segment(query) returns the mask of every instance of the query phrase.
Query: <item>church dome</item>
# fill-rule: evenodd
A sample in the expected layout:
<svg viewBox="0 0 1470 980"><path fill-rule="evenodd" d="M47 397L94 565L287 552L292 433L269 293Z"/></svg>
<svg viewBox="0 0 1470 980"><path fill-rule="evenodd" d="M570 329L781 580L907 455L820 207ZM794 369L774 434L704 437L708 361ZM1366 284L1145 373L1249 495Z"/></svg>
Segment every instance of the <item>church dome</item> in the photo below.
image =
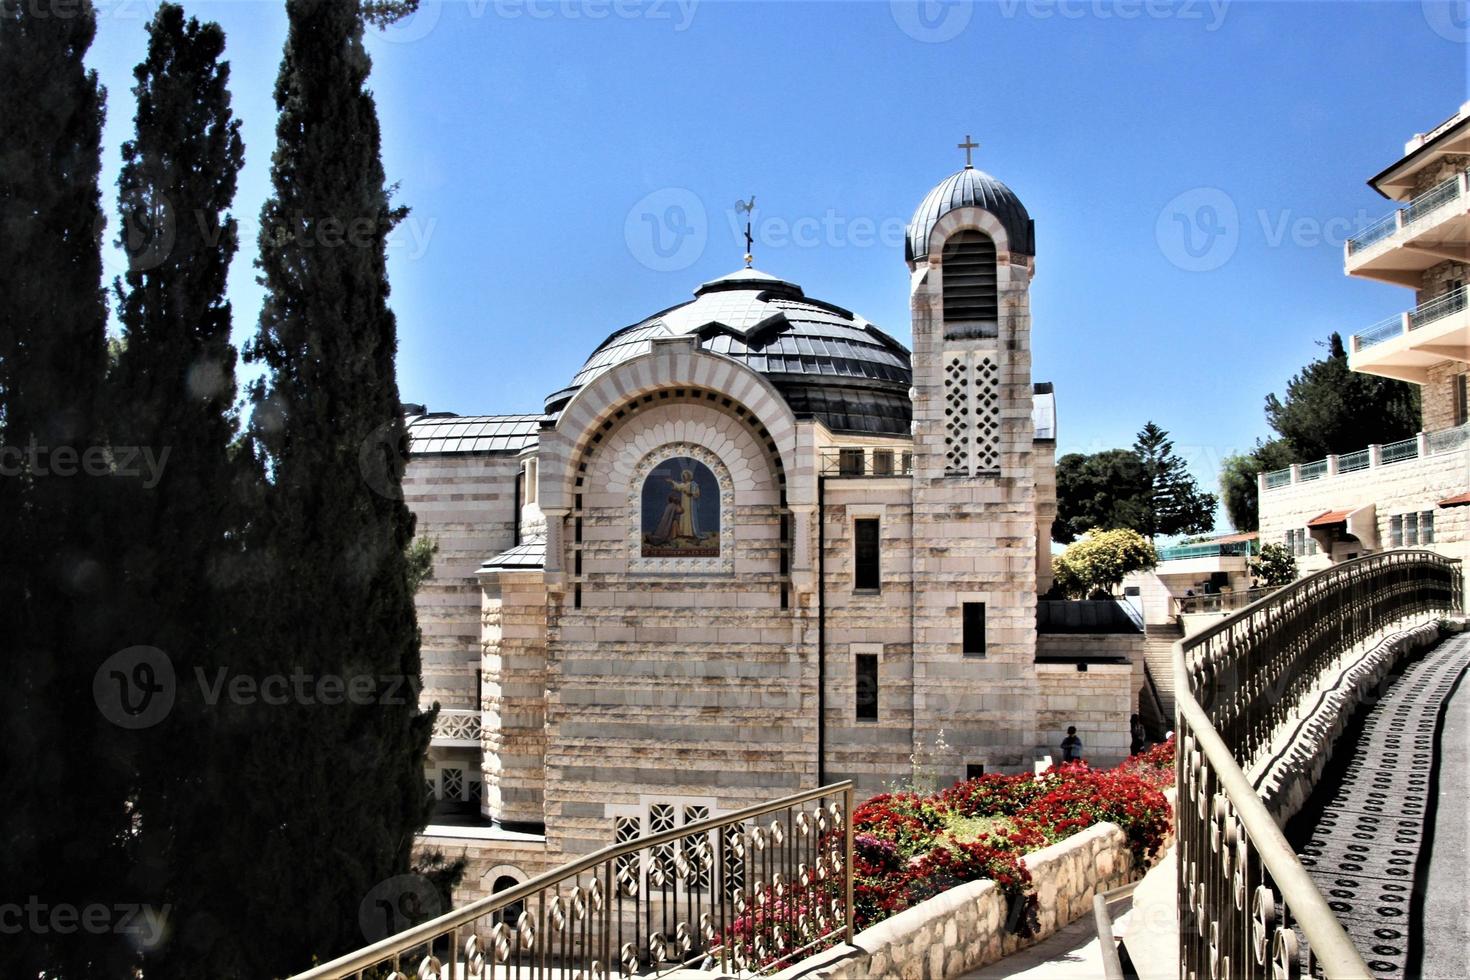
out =
<svg viewBox="0 0 1470 980"><path fill-rule="evenodd" d="M1002 182L981 170L966 167L942 181L929 192L916 210L908 226L905 249L905 259L910 262L928 255L930 233L940 219L951 211L964 207L977 207L994 215L1006 230L1011 252L1034 256L1034 222L1017 196Z"/></svg>
<svg viewBox="0 0 1470 980"><path fill-rule="evenodd" d="M567 388L548 397L546 412L559 412L579 389L613 366L649 351L655 338L694 335L703 349L735 359L767 377L784 396L797 417L817 418L834 431L876 434L909 434L912 411L908 392L912 376L909 350L860 316L838 306L807 297L800 286L754 269L744 269L700 285L691 301L669 308L613 333L590 356Z"/></svg>

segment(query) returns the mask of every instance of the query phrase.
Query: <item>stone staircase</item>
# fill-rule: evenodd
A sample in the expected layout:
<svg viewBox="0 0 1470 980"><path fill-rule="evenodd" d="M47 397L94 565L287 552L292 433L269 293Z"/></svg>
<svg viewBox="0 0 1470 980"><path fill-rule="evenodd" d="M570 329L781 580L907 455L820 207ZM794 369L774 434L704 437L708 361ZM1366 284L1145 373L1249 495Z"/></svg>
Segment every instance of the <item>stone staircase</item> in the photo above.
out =
<svg viewBox="0 0 1470 980"><path fill-rule="evenodd" d="M1173 657L1173 644L1184 636L1182 627L1177 624L1150 624L1147 628L1144 654L1146 670L1158 693L1166 717L1162 720L1166 729L1172 729L1175 710Z"/></svg>

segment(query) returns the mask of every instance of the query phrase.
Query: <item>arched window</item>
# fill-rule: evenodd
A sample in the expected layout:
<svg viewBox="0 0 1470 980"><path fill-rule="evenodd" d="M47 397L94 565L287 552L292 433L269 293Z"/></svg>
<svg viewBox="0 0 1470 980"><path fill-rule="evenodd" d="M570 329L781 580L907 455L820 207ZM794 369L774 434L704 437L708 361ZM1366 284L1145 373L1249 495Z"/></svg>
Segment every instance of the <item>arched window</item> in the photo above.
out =
<svg viewBox="0 0 1470 980"><path fill-rule="evenodd" d="M998 308L996 247L992 239L982 231L967 229L958 232L945 241L942 253L943 317L946 324L963 324L967 327L959 332L947 330L946 335L952 337L997 337Z"/></svg>

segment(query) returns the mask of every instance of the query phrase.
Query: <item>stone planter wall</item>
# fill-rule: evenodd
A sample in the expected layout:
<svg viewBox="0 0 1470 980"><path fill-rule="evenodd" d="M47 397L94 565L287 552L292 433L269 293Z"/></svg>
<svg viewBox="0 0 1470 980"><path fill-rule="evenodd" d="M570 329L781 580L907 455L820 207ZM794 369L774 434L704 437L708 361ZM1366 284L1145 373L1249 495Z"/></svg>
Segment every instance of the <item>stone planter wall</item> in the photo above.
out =
<svg viewBox="0 0 1470 980"><path fill-rule="evenodd" d="M1090 911L1094 894L1126 884L1135 877L1134 861L1121 828L1102 822L1059 843L1024 856L1039 900L1040 926L1035 936L1023 938L1012 933L1007 924L1007 902L994 882L987 880L965 883L856 934L853 946L841 946L802 961L776 975L776 980L871 980L882 977L898 977L907 980L948 980L1033 944Z"/></svg>

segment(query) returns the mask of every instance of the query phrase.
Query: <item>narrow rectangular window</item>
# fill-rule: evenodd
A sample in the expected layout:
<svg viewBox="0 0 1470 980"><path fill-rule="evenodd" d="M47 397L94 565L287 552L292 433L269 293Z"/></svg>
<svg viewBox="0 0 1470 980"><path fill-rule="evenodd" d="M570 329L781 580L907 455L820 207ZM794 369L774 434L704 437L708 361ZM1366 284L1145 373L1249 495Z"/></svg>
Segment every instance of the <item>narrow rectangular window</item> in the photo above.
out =
<svg viewBox="0 0 1470 980"><path fill-rule="evenodd" d="M1453 380L1454 402L1454 424L1458 426L1470 421L1470 374L1460 374Z"/></svg>
<svg viewBox="0 0 1470 980"><path fill-rule="evenodd" d="M965 602L963 606L962 652L967 655L983 655L986 651L986 641L985 602Z"/></svg>
<svg viewBox="0 0 1470 980"><path fill-rule="evenodd" d="M860 720L878 720L878 656L874 654L856 654L855 700L856 718Z"/></svg>
<svg viewBox="0 0 1470 980"><path fill-rule="evenodd" d="M1404 534L1403 519L1402 515L1396 515L1391 517L1390 524L1390 531L1391 547L1396 548L1402 547L1404 543Z"/></svg>
<svg viewBox="0 0 1470 980"><path fill-rule="evenodd" d="M1405 535L1406 544L1411 547L1417 547L1419 544L1418 521L1417 513L1411 513L1404 515Z"/></svg>
<svg viewBox="0 0 1470 980"><path fill-rule="evenodd" d="M1434 511L1425 511L1420 513L1420 537L1421 543L1426 545L1434 543Z"/></svg>
<svg viewBox="0 0 1470 980"><path fill-rule="evenodd" d="M894 472L894 455L892 450L880 449L873 451L873 476L892 476Z"/></svg>
<svg viewBox="0 0 1470 980"><path fill-rule="evenodd" d="M854 589L876 591L881 588L881 566L880 521L876 519L859 519L854 522Z"/></svg>
<svg viewBox="0 0 1470 980"><path fill-rule="evenodd" d="M913 471L913 452L904 452L901 456L902 473L909 476Z"/></svg>

